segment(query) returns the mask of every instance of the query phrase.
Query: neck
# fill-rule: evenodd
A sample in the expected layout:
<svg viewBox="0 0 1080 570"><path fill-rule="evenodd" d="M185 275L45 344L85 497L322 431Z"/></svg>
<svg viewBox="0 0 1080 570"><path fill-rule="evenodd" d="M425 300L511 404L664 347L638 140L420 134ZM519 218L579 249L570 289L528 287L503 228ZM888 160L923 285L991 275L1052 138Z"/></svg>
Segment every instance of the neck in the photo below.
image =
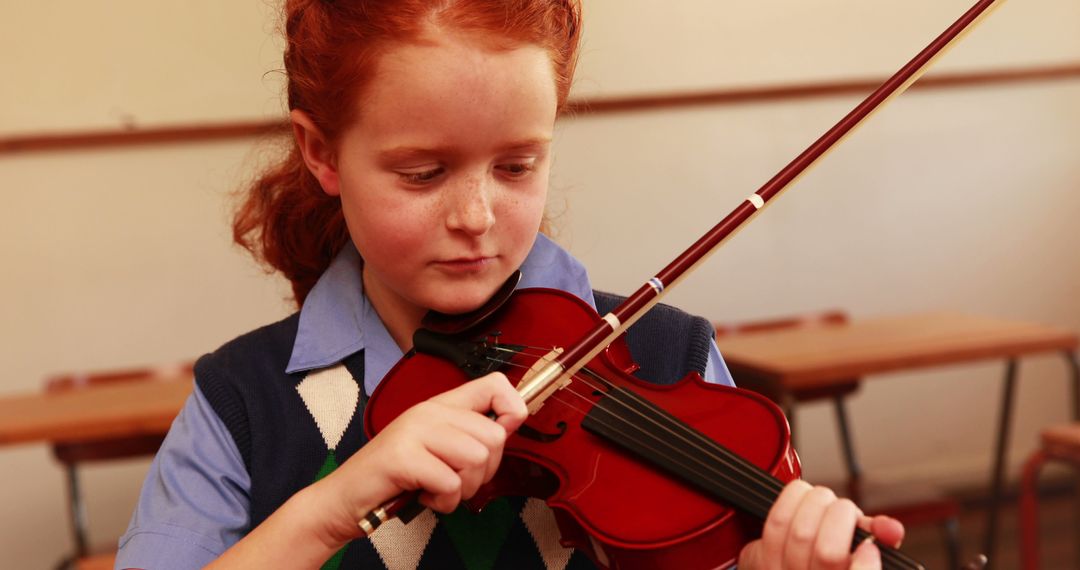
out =
<svg viewBox="0 0 1080 570"><path fill-rule="evenodd" d="M403 352L411 350L413 345L412 341L413 335L418 328L427 310L412 303L398 295L379 287L371 287L367 271L363 269L362 276L365 294L394 341Z"/></svg>

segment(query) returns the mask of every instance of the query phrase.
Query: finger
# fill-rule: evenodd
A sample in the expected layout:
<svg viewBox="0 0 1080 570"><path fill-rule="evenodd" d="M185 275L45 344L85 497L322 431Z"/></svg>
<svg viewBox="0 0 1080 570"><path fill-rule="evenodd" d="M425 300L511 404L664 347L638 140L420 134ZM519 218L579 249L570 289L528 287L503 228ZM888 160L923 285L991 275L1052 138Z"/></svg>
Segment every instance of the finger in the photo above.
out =
<svg viewBox="0 0 1080 570"><path fill-rule="evenodd" d="M484 471L481 469L466 469L468 470L459 471L458 474L462 482L460 496L462 500L467 500L473 497L484 482Z"/></svg>
<svg viewBox="0 0 1080 570"><path fill-rule="evenodd" d="M496 421L508 431L513 431L522 423L527 415L527 409L522 398L510 383L504 374L496 372L467 383L460 387L436 396L430 400L483 413L492 412L496 414Z"/></svg>
<svg viewBox="0 0 1080 570"><path fill-rule="evenodd" d="M417 501L422 505L434 511L446 514L453 513L461 502L460 494L446 493L448 494L433 494L429 492L422 492Z"/></svg>
<svg viewBox="0 0 1080 570"><path fill-rule="evenodd" d="M461 431L469 434L488 449L488 462L487 467L488 475L495 475L495 471L499 465L499 461L502 457L502 450L507 442L507 438L510 434L502 426L486 417L473 412L466 412L455 418L455 423Z"/></svg>
<svg viewBox="0 0 1080 570"><path fill-rule="evenodd" d="M497 416L497 421L508 432L513 432L524 422L528 415L528 409L521 395L510 382L504 374L496 372L481 379L491 384L492 390L490 408Z"/></svg>
<svg viewBox="0 0 1080 570"><path fill-rule="evenodd" d="M905 535L905 530L903 524L891 517L880 515L874 517L870 520L869 531L874 535L876 540L881 544L889 545L899 549Z"/></svg>
<svg viewBox="0 0 1080 570"><path fill-rule="evenodd" d="M456 473L460 481L460 486L456 494L458 500L468 499L472 497L483 483L489 480L497 468L501 446L494 452L482 442L465 430L460 429L459 424L452 423L442 426L439 432L428 436L424 441L425 450L440 460ZM504 430L489 420L472 412L465 412L484 424L488 430L494 429L505 434ZM452 414L461 410L451 410Z"/></svg>
<svg viewBox="0 0 1080 570"><path fill-rule="evenodd" d="M850 570L880 570L882 566L880 552L873 542L874 541L868 539L863 541L856 549L853 554Z"/></svg>
<svg viewBox="0 0 1080 570"><path fill-rule="evenodd" d="M787 568L798 569L809 568L822 519L828 506L836 500L835 494L828 488L816 486L804 495L791 522L785 545L784 561Z"/></svg>
<svg viewBox="0 0 1080 570"><path fill-rule="evenodd" d="M767 568L763 555L763 542L759 539L750 542L745 545L741 551L738 560L737 567L746 570L751 570L761 568Z"/></svg>
<svg viewBox="0 0 1080 570"><path fill-rule="evenodd" d="M802 499L813 487L803 480L796 480L787 484L770 510L764 526L761 547L756 551L761 561L774 561L775 566L782 558L784 547L792 520Z"/></svg>
<svg viewBox="0 0 1080 570"><path fill-rule="evenodd" d="M843 569L848 567L853 534L860 516L861 512L849 499L839 499L828 505L821 521L814 547L814 559L810 568L825 570Z"/></svg>
<svg viewBox="0 0 1080 570"><path fill-rule="evenodd" d="M450 408L446 415L446 420L485 446L488 451L483 480L488 481L495 473L499 465L508 433L503 427L486 417L470 411L458 410Z"/></svg>
<svg viewBox="0 0 1080 570"><path fill-rule="evenodd" d="M409 490L418 489L422 491L419 501L426 506L440 512L448 513L454 511L461 499L461 477L443 461L432 455L418 451L412 458L408 467L408 471L412 479L401 484L402 490Z"/></svg>
<svg viewBox="0 0 1080 570"><path fill-rule="evenodd" d="M455 471L476 470L484 472L487 466L490 454L489 448L466 431L454 424L444 424L437 433L427 434L423 440L423 446L428 452L444 462Z"/></svg>

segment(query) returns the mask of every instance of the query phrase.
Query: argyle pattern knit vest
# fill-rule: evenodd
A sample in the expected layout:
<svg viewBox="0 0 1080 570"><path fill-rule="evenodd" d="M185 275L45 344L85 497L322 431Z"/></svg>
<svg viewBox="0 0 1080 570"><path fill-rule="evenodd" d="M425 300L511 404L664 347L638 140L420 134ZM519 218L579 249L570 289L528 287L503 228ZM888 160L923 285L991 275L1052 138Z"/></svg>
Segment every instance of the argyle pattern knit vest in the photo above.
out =
<svg viewBox="0 0 1080 570"><path fill-rule="evenodd" d="M284 373L295 340L299 314L241 336L196 362L195 375L199 387L235 441L251 479L250 525L255 528L297 491L327 475L365 444L362 417L366 397L363 391L363 354L361 350L329 368L291 374ZM554 514L539 499L512 497L495 500L476 515L462 508L448 516L427 511L406 525L395 519L385 524L370 539L354 540L324 564L323 569L353 568L424 569L574 569L595 567L583 553L560 546ZM660 304L630 328L626 337L634 360L642 366L635 376L656 383L674 383L692 371L705 372L713 327L706 320ZM597 307L603 315L622 301L622 297L596 292Z"/></svg>

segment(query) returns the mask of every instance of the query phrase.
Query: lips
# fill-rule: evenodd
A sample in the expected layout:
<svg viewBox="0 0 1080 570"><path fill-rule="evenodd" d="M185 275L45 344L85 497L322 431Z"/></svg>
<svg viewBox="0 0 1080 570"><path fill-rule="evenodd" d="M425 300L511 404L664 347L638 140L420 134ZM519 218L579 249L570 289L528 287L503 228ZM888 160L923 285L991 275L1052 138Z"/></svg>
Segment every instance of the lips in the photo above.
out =
<svg viewBox="0 0 1080 570"><path fill-rule="evenodd" d="M493 256L470 256L436 261L434 265L445 270L457 272L474 272L481 271L497 259Z"/></svg>

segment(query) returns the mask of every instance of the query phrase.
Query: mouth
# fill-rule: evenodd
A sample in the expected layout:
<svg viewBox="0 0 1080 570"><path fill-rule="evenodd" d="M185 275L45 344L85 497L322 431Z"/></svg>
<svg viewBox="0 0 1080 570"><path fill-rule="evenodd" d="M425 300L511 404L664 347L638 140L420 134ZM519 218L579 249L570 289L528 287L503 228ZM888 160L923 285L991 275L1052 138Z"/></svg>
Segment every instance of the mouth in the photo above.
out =
<svg viewBox="0 0 1080 570"><path fill-rule="evenodd" d="M440 260L434 262L435 266L445 271L456 273L475 273L483 270L498 258L494 256L469 256Z"/></svg>

